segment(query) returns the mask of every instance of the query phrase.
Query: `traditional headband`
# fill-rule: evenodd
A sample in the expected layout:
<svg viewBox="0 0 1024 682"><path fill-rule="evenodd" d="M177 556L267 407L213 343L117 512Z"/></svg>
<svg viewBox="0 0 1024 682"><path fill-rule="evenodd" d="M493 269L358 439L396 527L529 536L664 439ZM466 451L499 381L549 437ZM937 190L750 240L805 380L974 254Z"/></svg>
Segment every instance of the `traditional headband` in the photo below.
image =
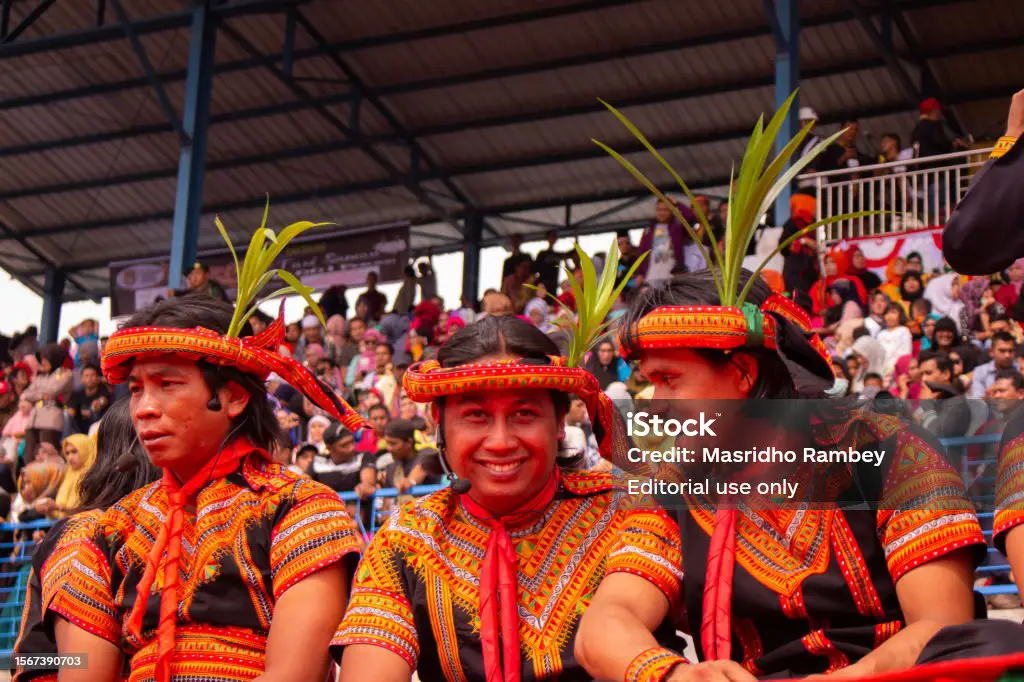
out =
<svg viewBox="0 0 1024 682"><path fill-rule="evenodd" d="M345 402L338 397L304 366L293 359L280 355L276 350L283 341L285 331L283 303L278 318L258 335L238 338L225 336L201 327L186 329L162 327L139 327L120 330L111 335L105 347L101 365L103 374L113 385L126 382L134 360L170 355L197 361L202 360L216 365L232 367L265 380L273 372L305 395L315 404L354 432L366 425L362 417Z"/></svg>
<svg viewBox="0 0 1024 682"><path fill-rule="evenodd" d="M778 333L780 318L793 324L806 335L810 334L811 324L807 314L789 299L774 293L760 307L748 302L743 303L741 307L725 306L664 306L656 308L640 319L632 329L622 331L622 335L629 334L630 344L623 343L624 338L620 335L620 354L629 361L639 351L670 348L683 348L733 350L744 347L762 347L779 351ZM817 354L828 364L829 355L821 339L814 333L806 339Z"/></svg>
<svg viewBox="0 0 1024 682"><path fill-rule="evenodd" d="M612 401L601 390L596 378L583 368L566 366L566 358L549 355L550 365L535 365L513 360L464 365L452 368L444 368L435 360L416 363L406 371L403 383L408 396L416 402L426 403L448 396L481 391L491 392L520 389L535 389L552 390L576 394L584 401L594 427L601 455L610 461L614 452L615 417L616 409Z"/></svg>

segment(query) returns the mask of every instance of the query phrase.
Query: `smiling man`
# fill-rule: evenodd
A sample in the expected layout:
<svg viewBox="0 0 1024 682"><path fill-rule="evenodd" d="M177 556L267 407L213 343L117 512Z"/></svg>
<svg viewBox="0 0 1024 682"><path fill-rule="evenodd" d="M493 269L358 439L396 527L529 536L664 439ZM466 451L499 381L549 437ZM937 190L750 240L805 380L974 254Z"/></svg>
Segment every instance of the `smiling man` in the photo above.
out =
<svg viewBox="0 0 1024 682"><path fill-rule="evenodd" d="M48 607L59 616L56 635L60 652L88 652L89 669L61 672L62 682L113 682L121 678L123 657L129 658L132 679L165 682L200 679L213 682L253 679L295 679L294 670L310 671L308 679L324 679L328 668L327 645L341 613L358 545L352 522L334 491L272 462L268 452L277 437L278 425L263 383L273 371L348 426L357 429L363 421L298 363L275 354L285 331L280 318L258 336L228 337L233 310L226 304L198 296L166 300L140 312L109 339L102 369L112 383L129 383L130 413L135 429L152 462L163 469L162 479L125 497L102 516L94 536L80 547L67 585Z"/></svg>
<svg viewBox="0 0 1024 682"><path fill-rule="evenodd" d="M590 397L594 422L606 426L611 404L598 407L598 381L584 370L564 366L553 341L531 325L510 316L488 317L457 332L440 351L438 360L411 366L404 383L412 400L434 403L441 462L458 476L450 488L407 503L378 531L360 565L347 614L331 646L341 661L341 682L363 682L371 669L373 682L407 682L415 669L420 679L475 682L558 679L562 682L591 680L573 655L572 642L580 618L605 574L626 572L646 581L667 609L678 605L682 579L677 529L658 509L623 511L610 474L560 471L556 463L569 392ZM676 635L666 619L656 631L661 642L670 643ZM411 445L411 435L389 431L389 439Z"/></svg>

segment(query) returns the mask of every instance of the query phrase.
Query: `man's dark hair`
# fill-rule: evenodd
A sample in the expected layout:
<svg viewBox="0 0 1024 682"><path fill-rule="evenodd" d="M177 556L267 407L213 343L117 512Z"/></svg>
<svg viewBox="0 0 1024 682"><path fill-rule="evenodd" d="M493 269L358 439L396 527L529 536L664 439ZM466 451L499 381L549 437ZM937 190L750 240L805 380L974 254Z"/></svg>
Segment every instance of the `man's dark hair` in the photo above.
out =
<svg viewBox="0 0 1024 682"><path fill-rule="evenodd" d="M370 407L367 412L369 417L374 411L383 410L390 418L390 410L383 403L379 403Z"/></svg>
<svg viewBox="0 0 1024 682"><path fill-rule="evenodd" d="M197 364L212 395L230 382L238 384L250 395L250 399L233 426L239 428L238 435L247 437L256 445L269 451L279 438L279 426L268 398L264 382L256 375L243 372L236 368L218 365L201 360ZM124 324L123 328L151 326L184 329L202 327L220 334L227 333L234 310L231 305L207 296L183 296L164 300L137 312ZM246 323L241 336L252 335L251 327Z"/></svg>
<svg viewBox="0 0 1024 682"><path fill-rule="evenodd" d="M416 278L416 273L412 265L407 265L404 269L404 273L406 277Z"/></svg>
<svg viewBox="0 0 1024 682"><path fill-rule="evenodd" d="M101 374L100 368L96 365L91 363L87 363L81 367L81 374L88 370L91 370L97 373L98 375Z"/></svg>
<svg viewBox="0 0 1024 682"><path fill-rule="evenodd" d="M928 361L935 361L938 371L944 373L948 373L951 378L954 376L954 366L952 361L947 353L939 351L923 351L919 357L919 367Z"/></svg>
<svg viewBox="0 0 1024 682"><path fill-rule="evenodd" d="M338 421L332 421L324 431L323 440L326 445L331 446L345 438L353 436L352 432L346 427Z"/></svg>
<svg viewBox="0 0 1024 682"><path fill-rule="evenodd" d="M295 453L295 459L308 453L309 454L315 457L319 453L319 449L314 444L307 443L300 446L298 450Z"/></svg>
<svg viewBox="0 0 1024 682"><path fill-rule="evenodd" d="M1011 380L1016 390L1024 390L1024 375L1011 368L997 370L994 379L996 381L1006 379Z"/></svg>
<svg viewBox="0 0 1024 682"><path fill-rule="evenodd" d="M415 437L415 430L414 426L409 420L401 419L395 419L390 421L385 430L385 435L405 441L412 441Z"/></svg>
<svg viewBox="0 0 1024 682"><path fill-rule="evenodd" d="M131 418L130 398L122 398L111 405L101 420L97 434L97 454L94 464L83 477L79 484L80 505L78 510L106 509L131 492L159 479L161 470L153 465L139 440Z"/></svg>
<svg viewBox="0 0 1024 682"><path fill-rule="evenodd" d="M869 372L864 375L863 380L865 383L869 380L875 380L882 381L883 377L879 374L874 372Z"/></svg>
<svg viewBox="0 0 1024 682"><path fill-rule="evenodd" d="M258 309L253 313L252 318L260 320L263 324L268 326L273 323L273 318L272 318L261 310Z"/></svg>
<svg viewBox="0 0 1024 682"><path fill-rule="evenodd" d="M550 365L550 357L561 354L555 342L536 327L513 316L489 316L459 330L440 348L437 358L439 363L446 368L468 364L489 356L518 356L523 364ZM559 391L551 391L557 415L563 415L567 410L568 404L566 395Z"/></svg>
<svg viewBox="0 0 1024 682"><path fill-rule="evenodd" d="M1014 338L1009 332L1000 330L994 333L991 340L993 347L997 342L1006 343L1016 343Z"/></svg>
<svg viewBox="0 0 1024 682"><path fill-rule="evenodd" d="M899 134L894 132L887 132L882 134L882 138L888 138L892 139L896 142L897 146L901 148L902 146L901 138Z"/></svg>
<svg viewBox="0 0 1024 682"><path fill-rule="evenodd" d="M393 348L390 343L384 342L380 342L376 344L376 349L383 347L387 349L388 353L393 356L394 352Z"/></svg>
<svg viewBox="0 0 1024 682"><path fill-rule="evenodd" d="M720 302L712 271L706 269L687 273L675 279L668 287L650 289L637 297L623 318L623 346L633 354L639 350L637 334L638 323L649 312L661 306L681 306L692 305L719 306ZM821 397L812 395L802 395L796 390L792 375L776 351L762 348L742 348L743 352L749 354L757 360L758 375L748 397L752 399L772 398ZM746 301L759 306L772 294L772 290L761 278L757 278L751 286ZM732 362L732 357L718 350L704 349L692 349L711 363L722 364ZM740 276L740 285L744 286L751 276L749 271L744 270Z"/></svg>

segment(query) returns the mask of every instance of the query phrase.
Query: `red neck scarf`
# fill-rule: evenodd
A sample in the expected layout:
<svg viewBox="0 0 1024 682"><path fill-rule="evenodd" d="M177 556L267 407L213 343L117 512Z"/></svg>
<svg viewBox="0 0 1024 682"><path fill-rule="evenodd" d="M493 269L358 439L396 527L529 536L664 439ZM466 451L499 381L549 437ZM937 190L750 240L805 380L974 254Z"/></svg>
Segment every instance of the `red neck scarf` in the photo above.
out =
<svg viewBox="0 0 1024 682"><path fill-rule="evenodd" d="M188 481L181 485L169 469L164 469L161 484L167 492L169 504L165 521L147 559L144 572L137 589L137 597L127 621L128 633L141 640L142 621L161 560L166 550L166 558L163 570L163 586L157 632L158 646L155 678L157 682L169 682L171 675L170 667L175 645L176 620L178 603L179 567L181 556L185 506L209 483L235 472L245 456L252 454L266 458L266 454L245 438L238 438L214 457Z"/></svg>
<svg viewBox="0 0 1024 682"><path fill-rule="evenodd" d="M701 625L701 642L705 660L728 660L731 656L731 602L735 561L735 546L737 511L729 502L729 507L719 508L716 512L708 553Z"/></svg>
<svg viewBox="0 0 1024 682"><path fill-rule="evenodd" d="M552 502L559 486L560 474L557 465L542 491L529 503L511 514L497 517L467 495L461 495L461 501L466 511L491 529L482 564L478 591L481 622L480 633L487 682L520 682L520 655L517 606L518 600L517 555L505 524L521 524L539 517Z"/></svg>

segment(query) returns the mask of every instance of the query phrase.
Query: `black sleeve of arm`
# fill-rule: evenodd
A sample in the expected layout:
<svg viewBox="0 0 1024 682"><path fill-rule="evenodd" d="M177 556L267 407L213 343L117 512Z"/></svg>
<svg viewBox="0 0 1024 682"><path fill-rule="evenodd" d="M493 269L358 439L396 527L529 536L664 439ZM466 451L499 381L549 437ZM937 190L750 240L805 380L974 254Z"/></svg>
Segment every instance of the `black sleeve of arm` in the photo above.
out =
<svg viewBox="0 0 1024 682"><path fill-rule="evenodd" d="M991 162L981 170L966 195L962 198L948 221L943 234L943 252L946 259L957 272L972 275L987 275L1004 269L1024 255L1024 161L1024 143L1019 142L1002 157Z"/></svg>

